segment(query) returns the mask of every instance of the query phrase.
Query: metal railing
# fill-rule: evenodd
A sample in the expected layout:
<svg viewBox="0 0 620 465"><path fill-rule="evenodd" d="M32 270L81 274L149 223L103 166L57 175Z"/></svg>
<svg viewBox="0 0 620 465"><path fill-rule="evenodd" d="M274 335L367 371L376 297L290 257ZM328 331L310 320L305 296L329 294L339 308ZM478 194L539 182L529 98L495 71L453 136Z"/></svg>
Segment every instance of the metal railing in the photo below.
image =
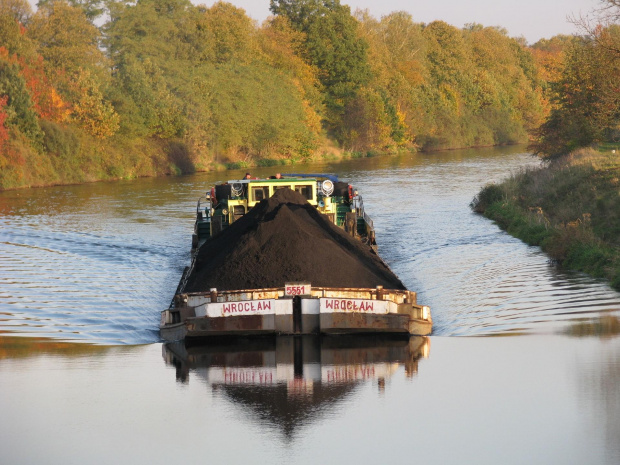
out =
<svg viewBox="0 0 620 465"><path fill-rule="evenodd" d="M359 216L363 217L364 220L368 226L369 230L374 230L374 225L373 221L367 213L365 212L363 200L362 196L358 194L358 195L354 200L354 205L357 211Z"/></svg>

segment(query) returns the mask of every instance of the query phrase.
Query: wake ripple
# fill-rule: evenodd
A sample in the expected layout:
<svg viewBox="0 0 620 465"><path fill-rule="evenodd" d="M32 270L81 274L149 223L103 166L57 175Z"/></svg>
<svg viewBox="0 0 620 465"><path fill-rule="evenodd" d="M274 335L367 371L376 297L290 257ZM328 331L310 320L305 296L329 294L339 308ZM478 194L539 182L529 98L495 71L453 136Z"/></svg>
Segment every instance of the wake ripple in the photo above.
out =
<svg viewBox="0 0 620 465"><path fill-rule="evenodd" d="M183 266L174 262L183 260L184 252L180 248L155 242L147 245L133 237L116 237L46 230L4 222L0 234L0 331L5 332L109 344L133 344L157 341L158 311L167 306Z"/></svg>

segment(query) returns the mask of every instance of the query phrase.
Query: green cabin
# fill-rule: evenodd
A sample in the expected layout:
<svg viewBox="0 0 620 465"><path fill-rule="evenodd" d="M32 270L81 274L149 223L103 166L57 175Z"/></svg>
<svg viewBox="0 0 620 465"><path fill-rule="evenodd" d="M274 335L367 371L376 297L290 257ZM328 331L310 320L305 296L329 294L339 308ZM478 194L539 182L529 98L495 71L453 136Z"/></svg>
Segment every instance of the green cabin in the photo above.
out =
<svg viewBox="0 0 620 465"><path fill-rule="evenodd" d="M314 206L332 222L354 236L376 248L375 236L372 220L365 214L362 198L350 184L338 180L337 175L327 174L284 174L265 179L249 178L238 180L232 180L215 185L198 201L195 227L192 244L193 251L200 247L206 240L215 235L243 216L259 202L270 197L279 189L292 189L304 196L309 203Z"/></svg>

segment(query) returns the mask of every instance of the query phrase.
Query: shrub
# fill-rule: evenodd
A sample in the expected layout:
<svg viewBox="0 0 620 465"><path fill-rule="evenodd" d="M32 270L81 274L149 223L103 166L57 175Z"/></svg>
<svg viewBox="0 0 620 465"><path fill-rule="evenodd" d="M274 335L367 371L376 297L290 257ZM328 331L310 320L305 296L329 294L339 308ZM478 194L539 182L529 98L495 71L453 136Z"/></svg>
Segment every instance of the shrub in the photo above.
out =
<svg viewBox="0 0 620 465"><path fill-rule="evenodd" d="M62 157L74 157L80 152L80 142L74 131L70 128L61 126L53 122L44 120L40 120L39 124L44 133L43 143L46 150L50 153L52 153Z"/></svg>
<svg viewBox="0 0 620 465"><path fill-rule="evenodd" d="M499 185L492 183L494 184L488 184L481 190L477 196L476 195L470 204L471 208L478 213L484 213L487 208L496 202L502 201L504 197L504 191Z"/></svg>

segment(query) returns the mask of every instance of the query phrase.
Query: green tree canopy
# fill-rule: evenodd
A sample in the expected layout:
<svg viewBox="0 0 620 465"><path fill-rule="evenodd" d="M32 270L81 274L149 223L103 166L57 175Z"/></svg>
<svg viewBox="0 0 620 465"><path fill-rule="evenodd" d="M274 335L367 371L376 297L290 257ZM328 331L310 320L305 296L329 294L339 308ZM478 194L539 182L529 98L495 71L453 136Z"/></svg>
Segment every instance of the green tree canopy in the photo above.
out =
<svg viewBox="0 0 620 465"><path fill-rule="evenodd" d="M106 0L39 0L37 4L37 8L45 8L58 1L66 1L70 5L81 9L85 15L91 22L102 15L106 12Z"/></svg>
<svg viewBox="0 0 620 465"><path fill-rule="evenodd" d="M24 79L21 75L19 65L7 62L0 57L0 98L8 97L6 105L4 109L7 115L5 125L16 129L27 137L35 144L40 144L42 133L37 119L32 100Z"/></svg>
<svg viewBox="0 0 620 465"><path fill-rule="evenodd" d="M83 10L64 1L58 0L40 6L31 19L27 34L37 45L37 52L45 59L48 75L61 91L66 92L69 80L81 69L87 69L103 86L108 76L108 61L99 46L101 36L100 32L87 18Z"/></svg>
<svg viewBox="0 0 620 465"><path fill-rule="evenodd" d="M328 111L327 124L332 134L342 141L342 120L348 102L355 98L357 91L370 80L370 68L368 60L368 44L360 35L358 29L359 23L351 14L349 6L339 4L339 0L271 0L271 10L274 14L287 17L293 28L305 34L304 47L302 54L309 64L317 68L319 78L325 93L325 101Z"/></svg>

